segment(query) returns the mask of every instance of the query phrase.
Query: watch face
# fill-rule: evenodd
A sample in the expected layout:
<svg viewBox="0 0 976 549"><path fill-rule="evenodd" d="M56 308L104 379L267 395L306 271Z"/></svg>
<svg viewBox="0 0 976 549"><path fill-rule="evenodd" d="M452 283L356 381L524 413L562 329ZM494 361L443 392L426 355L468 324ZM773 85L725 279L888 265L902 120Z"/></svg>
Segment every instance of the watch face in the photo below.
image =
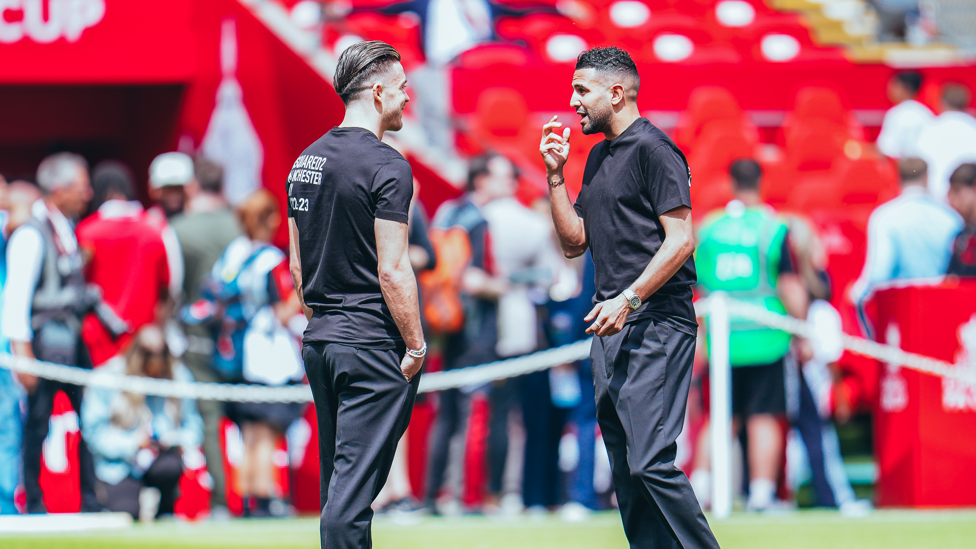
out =
<svg viewBox="0 0 976 549"><path fill-rule="evenodd" d="M630 307L634 309L638 308L641 304L639 297L635 296L634 297L630 299Z"/></svg>

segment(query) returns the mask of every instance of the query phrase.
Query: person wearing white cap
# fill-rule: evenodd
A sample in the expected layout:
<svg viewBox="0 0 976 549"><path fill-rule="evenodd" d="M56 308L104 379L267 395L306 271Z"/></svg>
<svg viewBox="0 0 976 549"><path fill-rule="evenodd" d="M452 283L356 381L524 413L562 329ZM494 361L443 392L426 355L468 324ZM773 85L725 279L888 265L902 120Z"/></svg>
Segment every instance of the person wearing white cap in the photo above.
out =
<svg viewBox="0 0 976 549"><path fill-rule="evenodd" d="M149 191L150 197L155 204L153 209L169 218L183 211L186 199L185 187L194 181L194 164L190 156L179 152L169 152L157 156L150 165L149 174Z"/></svg>
<svg viewBox="0 0 976 549"><path fill-rule="evenodd" d="M172 217L183 212L186 201L185 187L196 181L193 161L190 156L179 152L169 152L158 155L151 164L149 170L149 195L154 205L147 210L148 218L156 220L164 244L169 270L169 283L172 301L177 304L181 302L185 268L180 244L176 234L169 222ZM178 356L182 355L185 343L180 336L167 342ZM168 334L175 334L179 330L168 330Z"/></svg>

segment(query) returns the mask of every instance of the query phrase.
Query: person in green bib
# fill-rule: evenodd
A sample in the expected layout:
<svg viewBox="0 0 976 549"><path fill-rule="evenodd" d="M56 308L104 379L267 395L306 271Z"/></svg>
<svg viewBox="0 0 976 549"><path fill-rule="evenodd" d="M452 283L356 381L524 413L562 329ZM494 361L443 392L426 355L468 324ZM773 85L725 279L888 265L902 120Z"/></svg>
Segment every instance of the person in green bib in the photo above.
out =
<svg viewBox="0 0 976 549"><path fill-rule="evenodd" d="M801 279L796 273L788 245L788 227L772 208L762 202L760 192L762 169L753 159L741 159L733 162L730 167L734 198L724 210L710 214L700 227L696 257L699 278L698 287L705 294L722 290L732 299L758 305L772 312L805 319L809 299ZM773 502L784 442L780 422L786 411L785 369L796 363L787 359L793 342L790 334L732 315L731 320L730 360L732 367L732 405L735 431L745 423L748 442L749 495L748 506L750 510L767 510Z"/></svg>

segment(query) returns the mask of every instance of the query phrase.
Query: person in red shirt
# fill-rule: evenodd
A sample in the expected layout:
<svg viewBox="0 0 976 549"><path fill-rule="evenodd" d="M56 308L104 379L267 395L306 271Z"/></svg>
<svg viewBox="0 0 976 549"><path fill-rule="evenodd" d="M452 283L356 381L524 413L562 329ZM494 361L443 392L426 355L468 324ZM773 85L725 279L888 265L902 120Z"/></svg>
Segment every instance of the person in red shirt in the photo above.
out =
<svg viewBox="0 0 976 549"><path fill-rule="evenodd" d="M163 232L170 229L145 211L135 197L132 174L124 165L116 162L105 162L94 168L93 185L97 208L94 213L79 224L76 231L80 246L86 262L85 273L88 282L102 288L104 302L128 324L129 332L115 338L93 314L83 319L82 338L88 347L93 363L98 366L124 351L138 329L157 320L162 314L158 307L168 303L182 283L182 277L173 274L182 272L182 266L171 265L172 256L167 253Z"/></svg>

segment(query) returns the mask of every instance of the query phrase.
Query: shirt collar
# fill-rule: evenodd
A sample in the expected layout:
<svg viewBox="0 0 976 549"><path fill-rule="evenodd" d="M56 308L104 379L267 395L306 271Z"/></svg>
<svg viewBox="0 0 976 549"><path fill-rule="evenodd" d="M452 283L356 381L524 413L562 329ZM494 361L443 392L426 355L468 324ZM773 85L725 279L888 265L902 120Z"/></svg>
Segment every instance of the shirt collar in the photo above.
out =
<svg viewBox="0 0 976 549"><path fill-rule="evenodd" d="M962 122L971 125L973 125L976 119L967 113L958 111L945 111L939 115L939 118L943 120L954 121Z"/></svg>
<svg viewBox="0 0 976 549"><path fill-rule="evenodd" d="M48 206L44 199L38 199L32 206L32 216L37 219L43 221L49 221L60 244L61 249L66 253L71 254L77 252L77 242L74 236L72 223L57 208Z"/></svg>
<svg viewBox="0 0 976 549"><path fill-rule="evenodd" d="M926 196L929 194L927 188L920 185L912 184L913 185L908 185L902 189L901 196L909 197L913 197Z"/></svg>
<svg viewBox="0 0 976 549"><path fill-rule="evenodd" d="M127 201L114 199L106 201L98 209L99 214L104 218L109 219L124 217L134 217L140 214L144 211L142 205L137 201Z"/></svg>
<svg viewBox="0 0 976 549"><path fill-rule="evenodd" d="M185 213L209 213L223 210L227 208L227 204L222 197L209 194L200 194L192 199L187 205Z"/></svg>
<svg viewBox="0 0 976 549"><path fill-rule="evenodd" d="M608 140L610 151L614 150L623 144L630 141L631 135L637 132L637 128L640 127L649 122L646 118L641 117L637 119L629 126L616 138L612 140Z"/></svg>

